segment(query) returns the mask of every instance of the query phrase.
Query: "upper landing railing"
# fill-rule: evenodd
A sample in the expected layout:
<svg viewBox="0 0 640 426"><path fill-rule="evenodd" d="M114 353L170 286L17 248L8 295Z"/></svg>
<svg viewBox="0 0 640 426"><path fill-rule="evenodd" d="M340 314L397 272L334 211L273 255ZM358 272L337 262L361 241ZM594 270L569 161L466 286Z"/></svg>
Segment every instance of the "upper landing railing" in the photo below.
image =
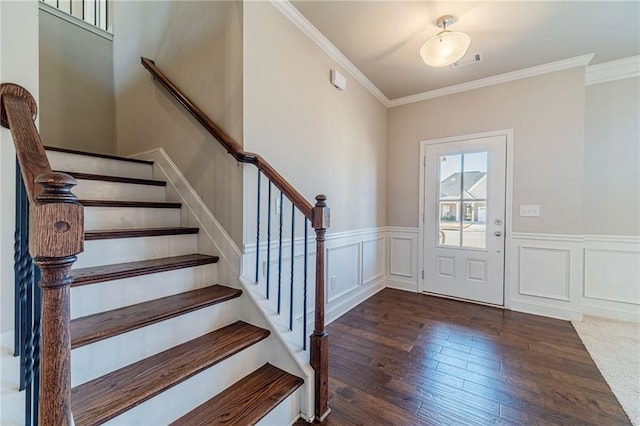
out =
<svg viewBox="0 0 640 426"><path fill-rule="evenodd" d="M94 26L106 32L112 32L112 24L111 20L112 8L112 0L41 0L41 2L72 16L86 23Z"/></svg>
<svg viewBox="0 0 640 426"><path fill-rule="evenodd" d="M326 230L329 226L329 209L324 195L317 195L314 206L305 198L279 173L263 158L257 154L243 151L238 142L220 128L161 71L151 59L141 58L142 64L162 87L221 144L230 155L239 162L254 164L258 170L258 185L255 278L257 284L259 275L261 229L267 228L267 245L266 264L268 269L271 262L271 197L272 185L280 191L279 226L279 238L277 262L278 271L277 280L277 312L281 312L283 295L289 294L289 329L293 330L294 291L303 293L302 306L303 348L307 348L306 314L307 310L307 224L314 228L316 234L314 330L310 338L310 363L315 372L315 420L324 420L330 412L328 405L328 338L325 328L324 310L325 306L325 253L324 246ZM291 202L291 242L290 289L283 291L282 250L283 218L284 210L282 203L284 196ZM302 288L295 289L294 275L295 225L294 219L296 210L304 216L304 247ZM266 227L262 222L261 214L260 185L262 174L268 181L268 190L269 194ZM270 274L267 270L266 295L270 297Z"/></svg>

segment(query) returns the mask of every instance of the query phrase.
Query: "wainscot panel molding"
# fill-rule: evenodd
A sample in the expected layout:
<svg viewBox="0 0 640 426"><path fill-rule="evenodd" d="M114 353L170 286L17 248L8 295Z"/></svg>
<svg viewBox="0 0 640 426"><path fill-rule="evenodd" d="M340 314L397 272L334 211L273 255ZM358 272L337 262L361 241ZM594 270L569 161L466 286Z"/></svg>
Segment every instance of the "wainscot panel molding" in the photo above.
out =
<svg viewBox="0 0 640 426"><path fill-rule="evenodd" d="M513 310L568 320L580 320L582 316L580 308L580 298L582 279L582 235L515 233L511 234L511 245L512 255L507 257L511 261L506 266L505 307Z"/></svg>
<svg viewBox="0 0 640 426"><path fill-rule="evenodd" d="M334 233L327 233L325 243L325 290L326 298L325 321L329 323L384 288L386 284L386 228L382 227ZM267 241L262 241L259 248L259 262L258 285L255 284L256 243L245 244L242 264L243 281L253 283L258 294L266 298L266 277ZM314 317L313 306L313 284L315 280L315 233L310 232L308 242L308 309L307 314L308 330L312 330L312 322ZM296 301L301 296L301 285L303 281L304 255L304 237L298 237L293 240L294 248L294 277L296 283L294 287ZM282 300L289 301L290 295L291 239L282 239ZM279 241L272 240L270 246L270 292L277 292L278 274L278 255ZM276 309L277 298L271 297L269 302L265 302L272 310ZM295 322L302 323L302 312L294 312ZM294 306L301 306L301 301Z"/></svg>
<svg viewBox="0 0 640 426"><path fill-rule="evenodd" d="M571 279L571 250L546 247L520 245L519 280L519 295L533 296L564 301L570 301ZM542 269L540 265L546 265Z"/></svg>
<svg viewBox="0 0 640 426"><path fill-rule="evenodd" d="M388 249L387 272L387 287L414 292L418 292L418 283L419 279L418 266L418 239L419 233L418 228L398 227L387 227L387 245Z"/></svg>
<svg viewBox="0 0 640 426"><path fill-rule="evenodd" d="M327 304L331 305L332 303L356 289L362 284L361 272L362 268L361 242L354 242L345 244L332 246L326 249L326 294Z"/></svg>
<svg viewBox="0 0 640 426"><path fill-rule="evenodd" d="M585 235L584 248L584 286L582 296L582 310L584 314L634 322L640 322L640 237L632 236Z"/></svg>

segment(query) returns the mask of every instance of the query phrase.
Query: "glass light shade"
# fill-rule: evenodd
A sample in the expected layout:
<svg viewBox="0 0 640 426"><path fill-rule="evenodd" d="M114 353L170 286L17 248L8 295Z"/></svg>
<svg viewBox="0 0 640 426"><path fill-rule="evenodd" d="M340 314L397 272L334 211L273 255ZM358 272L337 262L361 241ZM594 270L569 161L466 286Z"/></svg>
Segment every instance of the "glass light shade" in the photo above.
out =
<svg viewBox="0 0 640 426"><path fill-rule="evenodd" d="M435 36L424 43L420 50L420 54L424 62L428 65L434 67L443 67L452 64L464 56L470 44L470 38L467 34L460 32L453 32L445 30Z"/></svg>

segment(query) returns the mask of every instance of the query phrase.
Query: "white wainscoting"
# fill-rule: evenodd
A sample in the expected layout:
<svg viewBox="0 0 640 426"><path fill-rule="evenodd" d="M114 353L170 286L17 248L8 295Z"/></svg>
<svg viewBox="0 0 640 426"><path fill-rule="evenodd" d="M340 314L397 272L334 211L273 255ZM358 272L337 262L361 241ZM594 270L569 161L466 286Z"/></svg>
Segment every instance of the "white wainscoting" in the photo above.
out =
<svg viewBox="0 0 640 426"><path fill-rule="evenodd" d="M582 280L582 236L569 235L529 233L511 233L511 252L507 256L508 261L506 265L505 306L509 309L568 320L580 320L582 316L580 308L580 299Z"/></svg>
<svg viewBox="0 0 640 426"><path fill-rule="evenodd" d="M409 291L418 292L419 275L418 270L418 228L387 227L387 244L388 250L387 271L387 287Z"/></svg>
<svg viewBox="0 0 640 426"><path fill-rule="evenodd" d="M626 236L584 235L584 286L582 296L582 310L583 314L629 321L640 322L640 237Z"/></svg>
<svg viewBox="0 0 640 426"><path fill-rule="evenodd" d="M358 304L384 288L386 284L386 228L370 229L336 233L327 233L325 243L325 319L328 324ZM308 293L307 316L309 325L313 320L313 291L315 280L315 233L310 232L308 243ZM282 299L288 302L290 298L289 294L291 259L291 238L282 242L282 262L283 278ZM256 243L244 245L243 268L243 278L255 283ZM261 296L266 297L266 271L267 241L260 243L258 283L256 290ZM295 258L294 269L295 281L302 282L304 263L304 238L295 238L294 243L294 254ZM277 276L279 245L278 241L272 241L270 248L270 292L277 291ZM294 316L297 322L301 320L302 313L295 307ZM301 306L299 290L294 302L296 306ZM288 307L281 310L288 315Z"/></svg>
<svg viewBox="0 0 640 426"><path fill-rule="evenodd" d="M326 312L327 322L331 322L358 304L362 302L384 288L386 284L385 279L386 250L385 243L385 227L367 230L332 234L327 235L326 250L326 280L327 308Z"/></svg>

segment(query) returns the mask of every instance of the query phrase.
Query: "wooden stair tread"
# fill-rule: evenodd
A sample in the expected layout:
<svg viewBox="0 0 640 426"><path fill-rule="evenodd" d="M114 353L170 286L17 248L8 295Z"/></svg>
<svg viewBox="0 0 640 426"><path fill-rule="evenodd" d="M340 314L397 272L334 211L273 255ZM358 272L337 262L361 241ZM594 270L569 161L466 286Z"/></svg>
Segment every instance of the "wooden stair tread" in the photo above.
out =
<svg viewBox="0 0 640 426"><path fill-rule="evenodd" d="M81 155L99 158L102 158L116 160L130 162L153 165L153 161L136 159L106 154L94 153L64 148L48 146L44 146L46 151L53 151L65 153Z"/></svg>
<svg viewBox="0 0 640 426"><path fill-rule="evenodd" d="M73 278L72 286L76 286L132 277L149 274L203 265L217 263L219 259L217 256L204 255L200 254L189 254L180 256L160 258L148 260L106 265L76 269L71 271L71 275Z"/></svg>
<svg viewBox="0 0 640 426"><path fill-rule="evenodd" d="M72 389L72 411L76 425L97 425L105 422L151 398L156 395L244 349L268 337L269 331L240 321L202 336L78 386Z"/></svg>
<svg viewBox="0 0 640 426"><path fill-rule="evenodd" d="M110 200L78 200L79 203L86 207L125 207L148 208L180 208L182 203L164 202L131 201Z"/></svg>
<svg viewBox="0 0 640 426"><path fill-rule="evenodd" d="M72 349L162 321L186 313L238 297L242 294L241 290L231 288L219 285L212 286L149 301L72 320L70 327Z"/></svg>
<svg viewBox="0 0 640 426"><path fill-rule="evenodd" d="M303 379L290 374L267 363L262 367L250 374L211 399L180 418L170 425L174 426L237 425L243 426L255 424L304 383Z"/></svg>
<svg viewBox="0 0 640 426"><path fill-rule="evenodd" d="M94 230L85 232L85 241L96 240L113 239L126 238L145 237L166 236L175 235L196 234L199 232L199 228L195 227L163 227L159 228L144 228L122 229Z"/></svg>
<svg viewBox="0 0 640 426"><path fill-rule="evenodd" d="M67 174L77 179L84 180L90 180L123 183L144 185L155 186L166 186L166 182L164 181L149 179L134 178L115 176L94 174L71 171L59 171L59 172Z"/></svg>

